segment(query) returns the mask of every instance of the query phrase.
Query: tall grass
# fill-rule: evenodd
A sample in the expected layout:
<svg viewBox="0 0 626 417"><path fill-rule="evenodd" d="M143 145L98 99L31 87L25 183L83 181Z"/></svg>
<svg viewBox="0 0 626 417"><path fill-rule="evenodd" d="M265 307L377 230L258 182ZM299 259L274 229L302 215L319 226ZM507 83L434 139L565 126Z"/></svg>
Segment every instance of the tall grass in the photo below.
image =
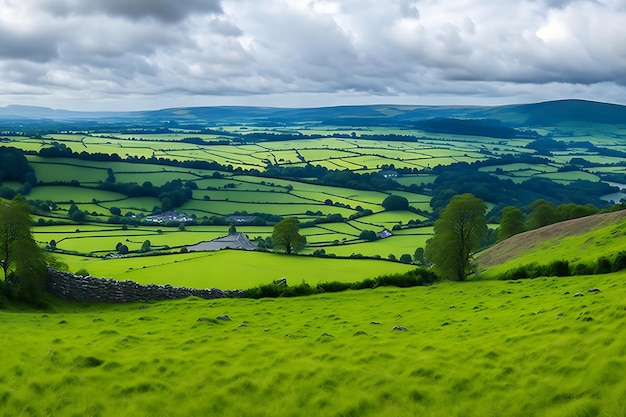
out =
<svg viewBox="0 0 626 417"><path fill-rule="evenodd" d="M626 384L623 377L626 366L626 336L623 324L626 314L625 273L509 282L502 281L447 283L404 289L389 287L294 298L202 300L194 298L166 302L122 305L74 304L51 300L53 310L36 312L12 306L0 312L3 359L0 369L0 415L25 416L323 416L624 416ZM589 287L600 287L601 293L587 293ZM393 331L394 326L404 326L408 331ZM216 320L225 313L232 321ZM572 297L581 290L584 297Z"/></svg>

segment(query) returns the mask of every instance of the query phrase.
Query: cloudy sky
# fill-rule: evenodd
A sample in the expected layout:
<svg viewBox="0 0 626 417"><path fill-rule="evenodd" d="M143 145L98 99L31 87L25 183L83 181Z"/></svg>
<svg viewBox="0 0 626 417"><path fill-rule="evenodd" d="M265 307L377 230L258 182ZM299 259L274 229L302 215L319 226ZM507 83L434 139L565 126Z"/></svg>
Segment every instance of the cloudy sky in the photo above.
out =
<svg viewBox="0 0 626 417"><path fill-rule="evenodd" d="M567 98L580 98L626 104L626 0L161 0L0 0L0 106L11 104L36 105L77 110L133 110L195 105L255 105L305 107L328 105L385 103L404 104L505 104Z"/></svg>

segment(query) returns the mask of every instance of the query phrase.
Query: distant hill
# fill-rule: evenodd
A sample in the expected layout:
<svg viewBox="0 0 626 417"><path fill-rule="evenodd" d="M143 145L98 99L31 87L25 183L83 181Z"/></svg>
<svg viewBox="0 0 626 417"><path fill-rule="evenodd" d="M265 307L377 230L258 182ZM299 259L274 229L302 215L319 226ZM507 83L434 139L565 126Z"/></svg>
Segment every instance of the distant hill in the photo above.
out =
<svg viewBox="0 0 626 417"><path fill-rule="evenodd" d="M169 126L173 124L201 126L240 123L274 126L308 123L322 123L341 126L388 125L405 125L428 120L453 120L468 119L488 121L491 126L498 124L505 126L518 127L551 126L569 122L611 124L626 125L626 106L582 100L562 100L539 103L503 106L419 106L397 105L374 105L307 108L242 107L232 106L196 107L171 108L151 111L117 112L80 112L29 106L12 105L0 108L0 125L20 121L29 121L40 125L44 122L73 123L83 123L88 121L110 125L112 123L159 126Z"/></svg>
<svg viewBox="0 0 626 417"><path fill-rule="evenodd" d="M582 262L592 262L601 256L611 257L618 252L626 250L626 209L620 211L595 215L562 222L543 227L516 235L497 244L477 254L476 260L481 271L486 271L489 276L504 272L517 266L535 262L539 264L547 264L555 260L566 260L571 263Z"/></svg>

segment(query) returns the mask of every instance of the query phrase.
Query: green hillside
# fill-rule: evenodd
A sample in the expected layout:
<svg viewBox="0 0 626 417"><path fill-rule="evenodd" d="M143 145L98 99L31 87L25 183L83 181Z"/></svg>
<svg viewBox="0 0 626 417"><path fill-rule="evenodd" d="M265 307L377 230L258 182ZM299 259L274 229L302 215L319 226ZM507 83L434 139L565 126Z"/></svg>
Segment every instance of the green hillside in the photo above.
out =
<svg viewBox="0 0 626 417"><path fill-rule="evenodd" d="M619 252L626 250L626 210L591 216L558 223L516 235L481 252L477 256L480 274L484 278L496 277L500 274L519 266L533 263L548 264L554 261L565 260L572 264L581 263L592 264L600 257L610 258Z"/></svg>

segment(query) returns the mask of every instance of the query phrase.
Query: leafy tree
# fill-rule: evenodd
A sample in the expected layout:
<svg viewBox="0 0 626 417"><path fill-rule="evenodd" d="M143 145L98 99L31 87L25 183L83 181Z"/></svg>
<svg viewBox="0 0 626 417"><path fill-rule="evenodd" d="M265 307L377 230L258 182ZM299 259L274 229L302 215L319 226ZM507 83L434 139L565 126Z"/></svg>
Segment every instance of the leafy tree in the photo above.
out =
<svg viewBox="0 0 626 417"><path fill-rule="evenodd" d="M128 254L129 250L129 249L126 244L121 244L117 249L119 253L123 255Z"/></svg>
<svg viewBox="0 0 626 417"><path fill-rule="evenodd" d="M284 250L287 254L296 253L302 249L306 243L305 237L299 234L299 222L297 218L291 217L283 219L274 226L272 236L272 240L273 248L280 251Z"/></svg>
<svg viewBox="0 0 626 417"><path fill-rule="evenodd" d="M443 211L434 225L434 233L432 238L427 241L425 252L426 259L433 264L434 269L442 278L460 281L464 281L471 272L471 257L473 252L480 247L481 242L487 234L486 207L483 201L471 194L461 194L453 197Z"/></svg>
<svg viewBox="0 0 626 417"><path fill-rule="evenodd" d="M360 239L369 241L373 241L378 239L378 237L376 233L374 231L370 230L364 230L360 233L359 238Z"/></svg>
<svg viewBox="0 0 626 417"><path fill-rule="evenodd" d="M558 220L556 209L555 205L542 199L538 199L529 206L532 210L528 216L526 222L526 228L530 230L539 228L557 222Z"/></svg>
<svg viewBox="0 0 626 417"><path fill-rule="evenodd" d="M412 256L409 254L402 254L399 259L399 261L403 263L410 264L412 261Z"/></svg>
<svg viewBox="0 0 626 417"><path fill-rule="evenodd" d="M234 224L230 226L229 229L228 233L229 235L233 235L233 234L237 233L237 230L235 225Z"/></svg>
<svg viewBox="0 0 626 417"><path fill-rule="evenodd" d="M143 252L147 252L151 250L151 244L150 240L145 240L142 245L141 250Z"/></svg>
<svg viewBox="0 0 626 417"><path fill-rule="evenodd" d="M15 289L18 296L28 301L37 301L43 289L46 272L47 260L45 254L32 237L30 229L32 222L30 215L30 206L23 198L19 197L12 201L0 201L0 265L3 269L5 285L9 284Z"/></svg>
<svg viewBox="0 0 626 417"><path fill-rule="evenodd" d="M500 221L500 226L498 232L498 240L503 240L524 231L524 214L516 207L512 206L508 206L503 209L502 214Z"/></svg>
<svg viewBox="0 0 626 417"><path fill-rule="evenodd" d="M414 262L419 265L424 266L426 265L426 261L424 257L424 248L422 247L418 247L415 251L413 257Z"/></svg>
<svg viewBox="0 0 626 417"><path fill-rule="evenodd" d="M409 206L409 202L405 197L393 195L390 195L383 200L382 205L385 209L385 210L389 211L408 210Z"/></svg>
<svg viewBox="0 0 626 417"><path fill-rule="evenodd" d="M70 215L70 219L76 222L81 223L86 221L86 217L85 212L84 212L80 210L74 210Z"/></svg>

